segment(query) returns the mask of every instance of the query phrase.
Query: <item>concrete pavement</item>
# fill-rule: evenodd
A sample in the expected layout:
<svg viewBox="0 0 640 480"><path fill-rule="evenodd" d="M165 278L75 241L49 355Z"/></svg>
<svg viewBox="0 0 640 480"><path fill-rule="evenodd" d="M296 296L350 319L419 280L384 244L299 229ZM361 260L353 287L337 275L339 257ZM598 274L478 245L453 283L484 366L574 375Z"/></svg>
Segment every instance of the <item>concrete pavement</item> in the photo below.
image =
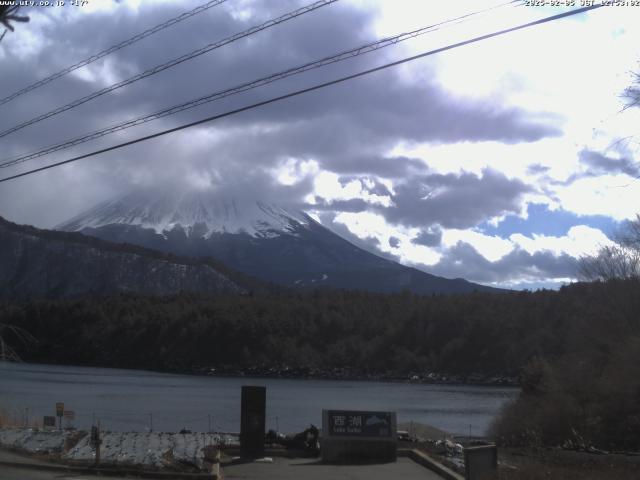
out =
<svg viewBox="0 0 640 480"><path fill-rule="evenodd" d="M5 480L61 480L65 479L84 480L114 480L113 476L109 477L81 474L58 472L54 472L46 470L36 470L21 468L15 468L0 466L0 479ZM124 480L136 480L132 477L114 477Z"/></svg>
<svg viewBox="0 0 640 480"><path fill-rule="evenodd" d="M439 480L450 477L445 475L441 476L402 455L395 463L355 465L327 465L314 458L294 458L272 457L273 463L250 462L227 465L221 468L223 477L227 479L284 480L316 480L334 479L339 480ZM46 469L53 464L4 450L0 450L0 473L0 480L51 480L55 479L100 480L113 479L113 476L96 475L89 473L67 470L62 466L53 466L57 470ZM146 478L168 479L170 474L148 475ZM30 465L32 468L17 467L12 464ZM118 477L126 479L132 479L137 477Z"/></svg>
<svg viewBox="0 0 640 480"><path fill-rule="evenodd" d="M274 457L272 463L244 463L222 467L223 478L228 479L290 480L324 480L328 479L339 480L442 480L442 478L433 472L417 464L408 458L402 457L393 463L366 465L328 465L320 463L318 459L294 459Z"/></svg>

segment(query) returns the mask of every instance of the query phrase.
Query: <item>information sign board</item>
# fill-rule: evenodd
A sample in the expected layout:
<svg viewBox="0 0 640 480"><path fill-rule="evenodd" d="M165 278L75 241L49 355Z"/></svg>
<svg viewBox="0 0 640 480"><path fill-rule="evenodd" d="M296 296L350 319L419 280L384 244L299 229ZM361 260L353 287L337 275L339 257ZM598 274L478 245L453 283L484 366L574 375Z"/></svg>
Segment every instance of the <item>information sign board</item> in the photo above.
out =
<svg viewBox="0 0 640 480"><path fill-rule="evenodd" d="M356 463L364 461L371 462L388 462L395 461L397 457L396 412L340 410L323 410L322 460L326 462L333 463Z"/></svg>
<svg viewBox="0 0 640 480"><path fill-rule="evenodd" d="M330 410L327 412L328 418L328 432L330 436L368 437L383 438L390 438L394 433L392 429L392 412L346 411Z"/></svg>
<svg viewBox="0 0 640 480"><path fill-rule="evenodd" d="M64 408L64 404L63 402L59 402L57 403L56 404L56 415L57 417L61 417L63 416Z"/></svg>

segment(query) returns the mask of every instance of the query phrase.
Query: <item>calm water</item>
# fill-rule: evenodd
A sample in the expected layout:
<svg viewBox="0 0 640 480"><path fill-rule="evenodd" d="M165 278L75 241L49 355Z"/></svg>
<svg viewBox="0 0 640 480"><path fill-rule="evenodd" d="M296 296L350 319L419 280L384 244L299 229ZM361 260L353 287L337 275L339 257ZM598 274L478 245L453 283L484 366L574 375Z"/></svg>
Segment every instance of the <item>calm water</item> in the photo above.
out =
<svg viewBox="0 0 640 480"><path fill-rule="evenodd" d="M425 385L355 381L297 380L238 377L230 378L166 374L143 371L33 364L13 364L0 362L0 412L20 422L27 416L41 419L43 415L55 415L55 402L65 402L65 409L75 411L74 427L87 428L94 418L99 419L104 428L114 430L143 430L174 431L185 428L195 431L207 431L210 422L216 431L239 431L241 385L265 385L267 389L267 427L286 432L297 432L311 424L320 425L322 408L396 411L400 422L411 420L432 425L450 432L465 434L482 434L503 404L517 395L518 388Z"/></svg>

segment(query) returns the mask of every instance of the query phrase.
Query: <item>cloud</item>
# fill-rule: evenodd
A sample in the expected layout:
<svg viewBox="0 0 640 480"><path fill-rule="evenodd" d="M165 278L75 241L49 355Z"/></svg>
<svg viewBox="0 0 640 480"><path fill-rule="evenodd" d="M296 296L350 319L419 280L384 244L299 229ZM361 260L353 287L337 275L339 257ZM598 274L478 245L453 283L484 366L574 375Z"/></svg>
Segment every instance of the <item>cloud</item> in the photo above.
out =
<svg viewBox="0 0 640 480"><path fill-rule="evenodd" d="M606 173L604 174L615 174L622 173L634 177L640 176L640 165L636 162L627 157L617 158L607 157L601 153L586 149L584 149L579 153L580 162L589 169L591 175Z"/></svg>
<svg viewBox="0 0 640 480"><path fill-rule="evenodd" d="M441 244L442 238L442 230L438 225L432 226L422 230L413 240L414 243L430 247L435 247Z"/></svg>
<svg viewBox="0 0 640 480"><path fill-rule="evenodd" d="M326 170L341 175L362 175L399 178L424 169L424 164L415 158L385 156L398 141L438 142L477 141L530 142L560 133L536 114L488 100L458 98L444 92L438 83L391 70L246 113L229 119L70 166L64 177L69 188L87 190L83 198L103 199L91 191L121 190L174 177L179 181L199 175L213 178L230 175L229 162L243 173L277 168L285 158L315 161L320 174ZM155 110L362 44L374 38L374 12L344 3L327 7L240 41L103 97L3 139L5 156L31 150ZM274 3L243 2L242 7L224 4L155 35L3 106L2 128L6 128L96 90L112 79L123 79L152 66L276 16L303 3L290 1ZM33 19L0 45L8 68L3 70L3 89L12 91L183 11L183 5L144 2L139 7L126 4L79 14L69 9L41 9ZM35 166L152 132L343 75L402 56L402 45L297 77L121 133L29 164ZM49 178L63 175L57 170L45 180L28 179L21 183L45 188L38 199L22 198L19 209L1 192L2 214L36 222L47 191L52 199L63 194ZM283 192L272 190L276 202L286 199ZM70 205L63 205L52 215L61 217ZM19 42L30 37L29 50ZM429 63L420 68L430 71ZM48 208L58 208L52 201Z"/></svg>
<svg viewBox="0 0 640 480"><path fill-rule="evenodd" d="M49 228L97 202L131 190L152 187L161 189L210 188L229 198L248 198L313 210L322 223L354 243L384 257L436 268L433 272L494 282L499 276L538 279L568 273L552 271L550 251L538 251L497 235L488 240L470 229L499 218L522 213L529 195L539 193L539 187L519 172L544 176L556 158L542 158L538 150L524 161L517 161L524 148L559 141L562 114L525 108L509 101L507 96L458 95L440 81L438 58L434 57L294 98L0 186L0 216ZM340 2L244 39L2 139L4 158L36 149L372 41L381 19L374 7L358 2ZM70 9L39 9L32 20L0 43L4 91L11 92L184 11L184 4L146 1L106 4L94 10ZM265 2L248 0L220 5L1 107L1 130L192 50L275 17L306 3L296 0ZM0 173L10 174L212 115L244 106L408 56L410 46L400 45L340 64L336 64L119 133ZM601 172L629 174L631 163L584 153L579 159L586 166ZM426 145L446 151L440 164L427 156L397 151L398 146ZM556 185L553 192L559 199L567 194ZM500 164L491 152L500 150ZM445 162L455 166L443 171Z"/></svg>
<svg viewBox="0 0 640 480"><path fill-rule="evenodd" d="M434 174L414 177L395 187L396 193L392 198L393 206L380 210L389 222L418 227L435 224L448 228L466 228L473 227L491 218L521 211L523 195L533 189L520 180L507 178L502 173L486 168L481 176L469 173L453 174Z"/></svg>
<svg viewBox="0 0 640 480"><path fill-rule="evenodd" d="M559 204L566 210L579 215L598 215L607 216L619 221L635 218L639 210L637 200L640 196L640 182L632 180L625 174L607 174L596 177L587 177L578 179L566 186L556 186L553 192Z"/></svg>
<svg viewBox="0 0 640 480"><path fill-rule="evenodd" d="M450 248L438 263L429 267L431 273L451 278L463 278L482 283L504 285L540 281L540 279L566 279L575 278L577 271L576 259L565 253L558 256L549 251L530 253L520 248L516 248L496 261L490 261L481 254L470 244L466 242L460 242Z"/></svg>

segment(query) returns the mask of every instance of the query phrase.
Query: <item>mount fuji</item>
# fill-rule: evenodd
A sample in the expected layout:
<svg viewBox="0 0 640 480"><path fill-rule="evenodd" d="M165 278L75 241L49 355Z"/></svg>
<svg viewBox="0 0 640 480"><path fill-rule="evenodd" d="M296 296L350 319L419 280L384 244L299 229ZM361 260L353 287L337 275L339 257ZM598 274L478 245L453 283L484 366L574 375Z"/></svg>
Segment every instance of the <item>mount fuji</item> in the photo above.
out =
<svg viewBox="0 0 640 480"><path fill-rule="evenodd" d="M290 287L328 287L383 292L395 292L405 290L420 294L449 293L463 293L478 290L495 290L460 279L448 279L432 275L377 256L354 245L320 224L303 212L257 201L223 198L210 191L173 192L169 193L148 190L136 192L102 203L59 225L58 230L79 232L113 242L135 244L162 251L194 257L212 257L232 268L263 280Z"/></svg>

